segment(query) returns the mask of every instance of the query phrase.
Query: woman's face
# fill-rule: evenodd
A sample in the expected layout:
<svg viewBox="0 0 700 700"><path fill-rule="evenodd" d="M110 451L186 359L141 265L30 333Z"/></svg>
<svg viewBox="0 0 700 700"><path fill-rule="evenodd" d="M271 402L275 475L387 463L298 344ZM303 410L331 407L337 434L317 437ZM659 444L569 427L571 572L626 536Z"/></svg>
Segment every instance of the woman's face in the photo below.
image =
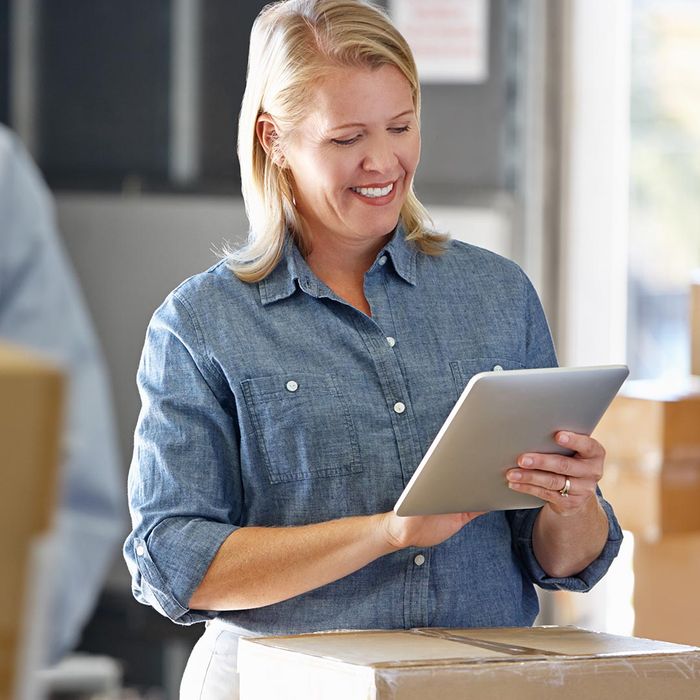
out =
<svg viewBox="0 0 700 700"><path fill-rule="evenodd" d="M318 86L306 117L285 142L282 149L286 162L292 173L297 207L305 221L314 245L379 241L395 228L420 157L420 135L409 83L396 67L387 65L376 69L350 68L334 68Z"/></svg>

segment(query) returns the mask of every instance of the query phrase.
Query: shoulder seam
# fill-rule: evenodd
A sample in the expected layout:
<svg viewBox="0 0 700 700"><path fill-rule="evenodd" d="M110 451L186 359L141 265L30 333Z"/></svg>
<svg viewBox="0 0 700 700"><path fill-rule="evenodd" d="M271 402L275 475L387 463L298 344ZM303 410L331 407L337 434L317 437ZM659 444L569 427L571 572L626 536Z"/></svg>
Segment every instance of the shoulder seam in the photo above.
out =
<svg viewBox="0 0 700 700"><path fill-rule="evenodd" d="M202 349L201 356L208 369L221 379L220 373L211 361L207 342L201 326L197 317L188 299L178 292L179 287L172 292L172 298L180 304L186 313L191 324L195 331L198 343Z"/></svg>

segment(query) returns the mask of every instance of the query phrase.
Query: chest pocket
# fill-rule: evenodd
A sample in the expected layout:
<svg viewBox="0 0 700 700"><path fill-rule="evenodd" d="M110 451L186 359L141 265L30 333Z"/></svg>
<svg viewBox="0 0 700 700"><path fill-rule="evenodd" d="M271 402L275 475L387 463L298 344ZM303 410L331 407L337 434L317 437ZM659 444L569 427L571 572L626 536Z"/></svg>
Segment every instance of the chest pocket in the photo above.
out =
<svg viewBox="0 0 700 700"><path fill-rule="evenodd" d="M243 393L251 418L260 451L263 457L272 484L322 477L332 477L361 472L358 435L352 420L347 400L331 375L291 372L287 374L248 379L242 382Z"/></svg>
<svg viewBox="0 0 700 700"><path fill-rule="evenodd" d="M451 362L450 367L457 391L457 396L459 397L471 378L478 373L488 371L496 371L518 369L523 369L524 365L519 362L505 358L489 357L485 357Z"/></svg>

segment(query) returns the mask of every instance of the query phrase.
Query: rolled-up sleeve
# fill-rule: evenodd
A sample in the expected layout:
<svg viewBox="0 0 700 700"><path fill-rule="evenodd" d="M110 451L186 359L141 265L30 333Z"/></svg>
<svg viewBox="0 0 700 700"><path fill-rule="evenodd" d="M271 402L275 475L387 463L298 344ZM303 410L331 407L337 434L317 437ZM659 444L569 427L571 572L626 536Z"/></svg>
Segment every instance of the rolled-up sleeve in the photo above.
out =
<svg viewBox="0 0 700 700"><path fill-rule="evenodd" d="M204 576L215 554L240 521L241 497L238 438L235 403L225 377L208 355L204 335L185 297L178 296L177 289L155 313L149 325L137 377L142 406L135 433L134 452L129 474L129 501L133 528L124 545L124 553L132 578L132 588L136 599L178 623L189 624L209 619L213 614L188 609L187 603Z"/></svg>
<svg viewBox="0 0 700 700"><path fill-rule="evenodd" d="M604 576L619 551L623 537L622 531L611 506L602 496L598 489L598 498L608 518L608 538L599 556L584 569L574 576L559 578L549 576L540 565L535 555L533 547L533 530L535 521L540 509L517 510L508 512L508 517L511 528L513 545L522 567L529 579L535 584L544 589L553 590L561 589L578 592L587 592Z"/></svg>
<svg viewBox="0 0 700 700"><path fill-rule="evenodd" d="M534 554L532 539L534 524L540 509L531 509L507 512L507 516L510 524L514 549L522 567L529 579L541 588L554 590L559 589L581 592L589 591L605 574L619 551L623 537L622 531L612 508L598 489L598 498L608 518L608 538L599 556L586 568L574 576L562 578L551 577L543 570ZM525 285L528 311L527 367L548 367L557 365L557 359L545 315L534 287L523 273L523 280Z"/></svg>

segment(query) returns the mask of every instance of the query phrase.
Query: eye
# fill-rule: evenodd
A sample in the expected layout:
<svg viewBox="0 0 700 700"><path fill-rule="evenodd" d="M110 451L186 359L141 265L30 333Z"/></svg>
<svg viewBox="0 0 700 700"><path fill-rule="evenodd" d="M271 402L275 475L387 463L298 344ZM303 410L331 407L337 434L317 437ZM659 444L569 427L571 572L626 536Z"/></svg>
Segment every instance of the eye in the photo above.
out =
<svg viewBox="0 0 700 700"><path fill-rule="evenodd" d="M343 146L349 146L355 143L359 140L360 136L358 135L349 139L341 140L343 139L332 139L332 143L336 145Z"/></svg>
<svg viewBox="0 0 700 700"><path fill-rule="evenodd" d="M388 128L390 132L399 134L400 133L405 133L409 131L410 129L410 125L404 125L406 126Z"/></svg>

